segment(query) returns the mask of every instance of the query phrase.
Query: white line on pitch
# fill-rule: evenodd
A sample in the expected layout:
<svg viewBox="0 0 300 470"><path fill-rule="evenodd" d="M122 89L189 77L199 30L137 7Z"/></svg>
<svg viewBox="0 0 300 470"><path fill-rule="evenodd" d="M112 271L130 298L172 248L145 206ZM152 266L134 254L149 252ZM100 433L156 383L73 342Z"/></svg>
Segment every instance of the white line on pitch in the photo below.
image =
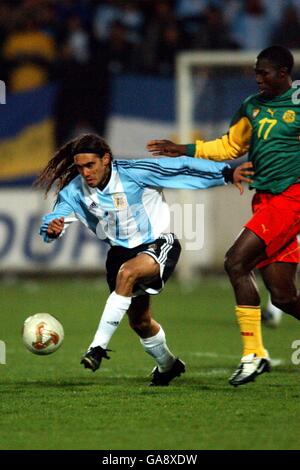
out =
<svg viewBox="0 0 300 470"><path fill-rule="evenodd" d="M213 352L202 352L196 351L198 352L189 352L188 354L199 357L222 358L239 360L239 356L235 355L220 354ZM285 364L285 360L281 358L271 358L271 365L274 367Z"/></svg>

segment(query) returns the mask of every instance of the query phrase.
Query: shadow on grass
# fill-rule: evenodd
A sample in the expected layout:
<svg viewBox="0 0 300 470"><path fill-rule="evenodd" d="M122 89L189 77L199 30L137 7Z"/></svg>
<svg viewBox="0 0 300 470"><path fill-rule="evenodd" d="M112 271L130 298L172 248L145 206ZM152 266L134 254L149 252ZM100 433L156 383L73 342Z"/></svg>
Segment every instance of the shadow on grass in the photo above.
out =
<svg viewBox="0 0 300 470"><path fill-rule="evenodd" d="M0 393L7 393L7 389L18 391L31 388L32 389L44 388L65 389L75 390L77 389L95 387L99 388L101 386L114 386L118 387L123 386L138 385L148 385L144 378L135 377L118 379L114 378L106 378L100 377L93 380L89 379L85 380L79 379L81 380L61 380L57 379L17 381L12 381L0 384Z"/></svg>
<svg viewBox="0 0 300 470"><path fill-rule="evenodd" d="M0 394L17 393L33 390L42 389L50 389L63 390L67 392L82 391L87 391L92 388L92 393L102 392L105 387L121 391L131 389L135 393L139 395L148 394L158 395L166 393L171 394L177 394L179 389L182 390L187 389L191 392L211 391L218 393L241 390L252 390L258 385L262 384L264 388L273 389L279 389L283 388L287 390L294 386L294 383L289 383L288 377L292 378L296 374L300 374L298 368L286 367L277 367L270 375L266 374L253 383L234 388L228 384L228 374L224 375L225 369L220 368L220 374L210 375L198 375L198 371L206 372L212 369L210 366L204 365L200 368L192 367L184 377L176 378L168 387L149 387L150 377L140 376L134 376L126 377L126 375L111 376L98 374L86 378L76 377L67 379L59 378L33 380L13 380L12 378L8 381L0 383ZM280 378L278 381L278 374Z"/></svg>

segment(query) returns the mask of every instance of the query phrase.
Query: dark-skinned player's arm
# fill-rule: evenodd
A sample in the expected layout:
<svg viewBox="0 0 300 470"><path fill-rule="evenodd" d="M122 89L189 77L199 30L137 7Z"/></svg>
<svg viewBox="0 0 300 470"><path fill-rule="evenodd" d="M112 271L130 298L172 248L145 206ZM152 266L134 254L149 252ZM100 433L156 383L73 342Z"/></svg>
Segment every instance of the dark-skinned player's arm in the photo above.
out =
<svg viewBox="0 0 300 470"><path fill-rule="evenodd" d="M168 140L152 140L147 143L147 150L154 156L161 156L178 157L184 155L197 158L202 158L216 161L231 160L242 156L249 150L252 131L252 127L248 118L244 116L242 110L239 110L232 122L228 131L228 133L214 140L210 141L197 140L194 144L177 144Z"/></svg>
<svg viewBox="0 0 300 470"><path fill-rule="evenodd" d="M253 183L252 177L254 174L252 162L246 162L236 167L233 171L232 183L239 189L241 196L244 192L244 188L241 182L249 184Z"/></svg>

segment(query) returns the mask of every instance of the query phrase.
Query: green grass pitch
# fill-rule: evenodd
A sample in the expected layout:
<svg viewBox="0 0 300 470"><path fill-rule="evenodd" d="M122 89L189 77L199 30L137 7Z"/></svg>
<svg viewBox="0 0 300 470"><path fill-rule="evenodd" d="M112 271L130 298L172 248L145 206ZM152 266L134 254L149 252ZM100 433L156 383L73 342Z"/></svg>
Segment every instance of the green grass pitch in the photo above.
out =
<svg viewBox="0 0 300 470"><path fill-rule="evenodd" d="M78 364L93 335L107 295L104 280L19 282L0 284L2 293L0 302L1 314L0 339L7 344L7 364L0 367L0 449L52 449L145 450L258 449L300 449L299 419L300 415L300 365L292 365L292 342L300 338L300 324L286 316L277 330L264 329L265 343L276 363L272 373L259 377L256 382L235 389L228 385L227 379L238 363L241 353L240 338L233 311L233 297L226 278L208 279L203 278L190 292L182 290L178 284L170 282L162 294L153 299L154 316L164 326L170 348L186 362L187 372L166 388L148 387L150 373L153 366L152 359L143 352L138 339L128 326L126 317L111 342L111 360L103 362L101 369L95 373L84 369ZM36 356L26 350L21 341L20 332L24 319L31 314L44 311L55 314L65 327L65 341L60 350L48 357Z"/></svg>

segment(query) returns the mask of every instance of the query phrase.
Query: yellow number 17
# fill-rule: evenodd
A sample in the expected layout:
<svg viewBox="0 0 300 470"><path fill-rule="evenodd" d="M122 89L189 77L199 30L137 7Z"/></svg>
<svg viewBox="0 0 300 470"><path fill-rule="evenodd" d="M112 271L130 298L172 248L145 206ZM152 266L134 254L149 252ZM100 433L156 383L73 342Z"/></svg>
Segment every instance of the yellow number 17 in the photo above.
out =
<svg viewBox="0 0 300 470"><path fill-rule="evenodd" d="M260 126L258 130L258 137L260 138L264 127L266 123L268 125L264 133L263 138L265 140L267 139L269 135L272 128L277 124L277 120L275 119L264 118L259 121Z"/></svg>

